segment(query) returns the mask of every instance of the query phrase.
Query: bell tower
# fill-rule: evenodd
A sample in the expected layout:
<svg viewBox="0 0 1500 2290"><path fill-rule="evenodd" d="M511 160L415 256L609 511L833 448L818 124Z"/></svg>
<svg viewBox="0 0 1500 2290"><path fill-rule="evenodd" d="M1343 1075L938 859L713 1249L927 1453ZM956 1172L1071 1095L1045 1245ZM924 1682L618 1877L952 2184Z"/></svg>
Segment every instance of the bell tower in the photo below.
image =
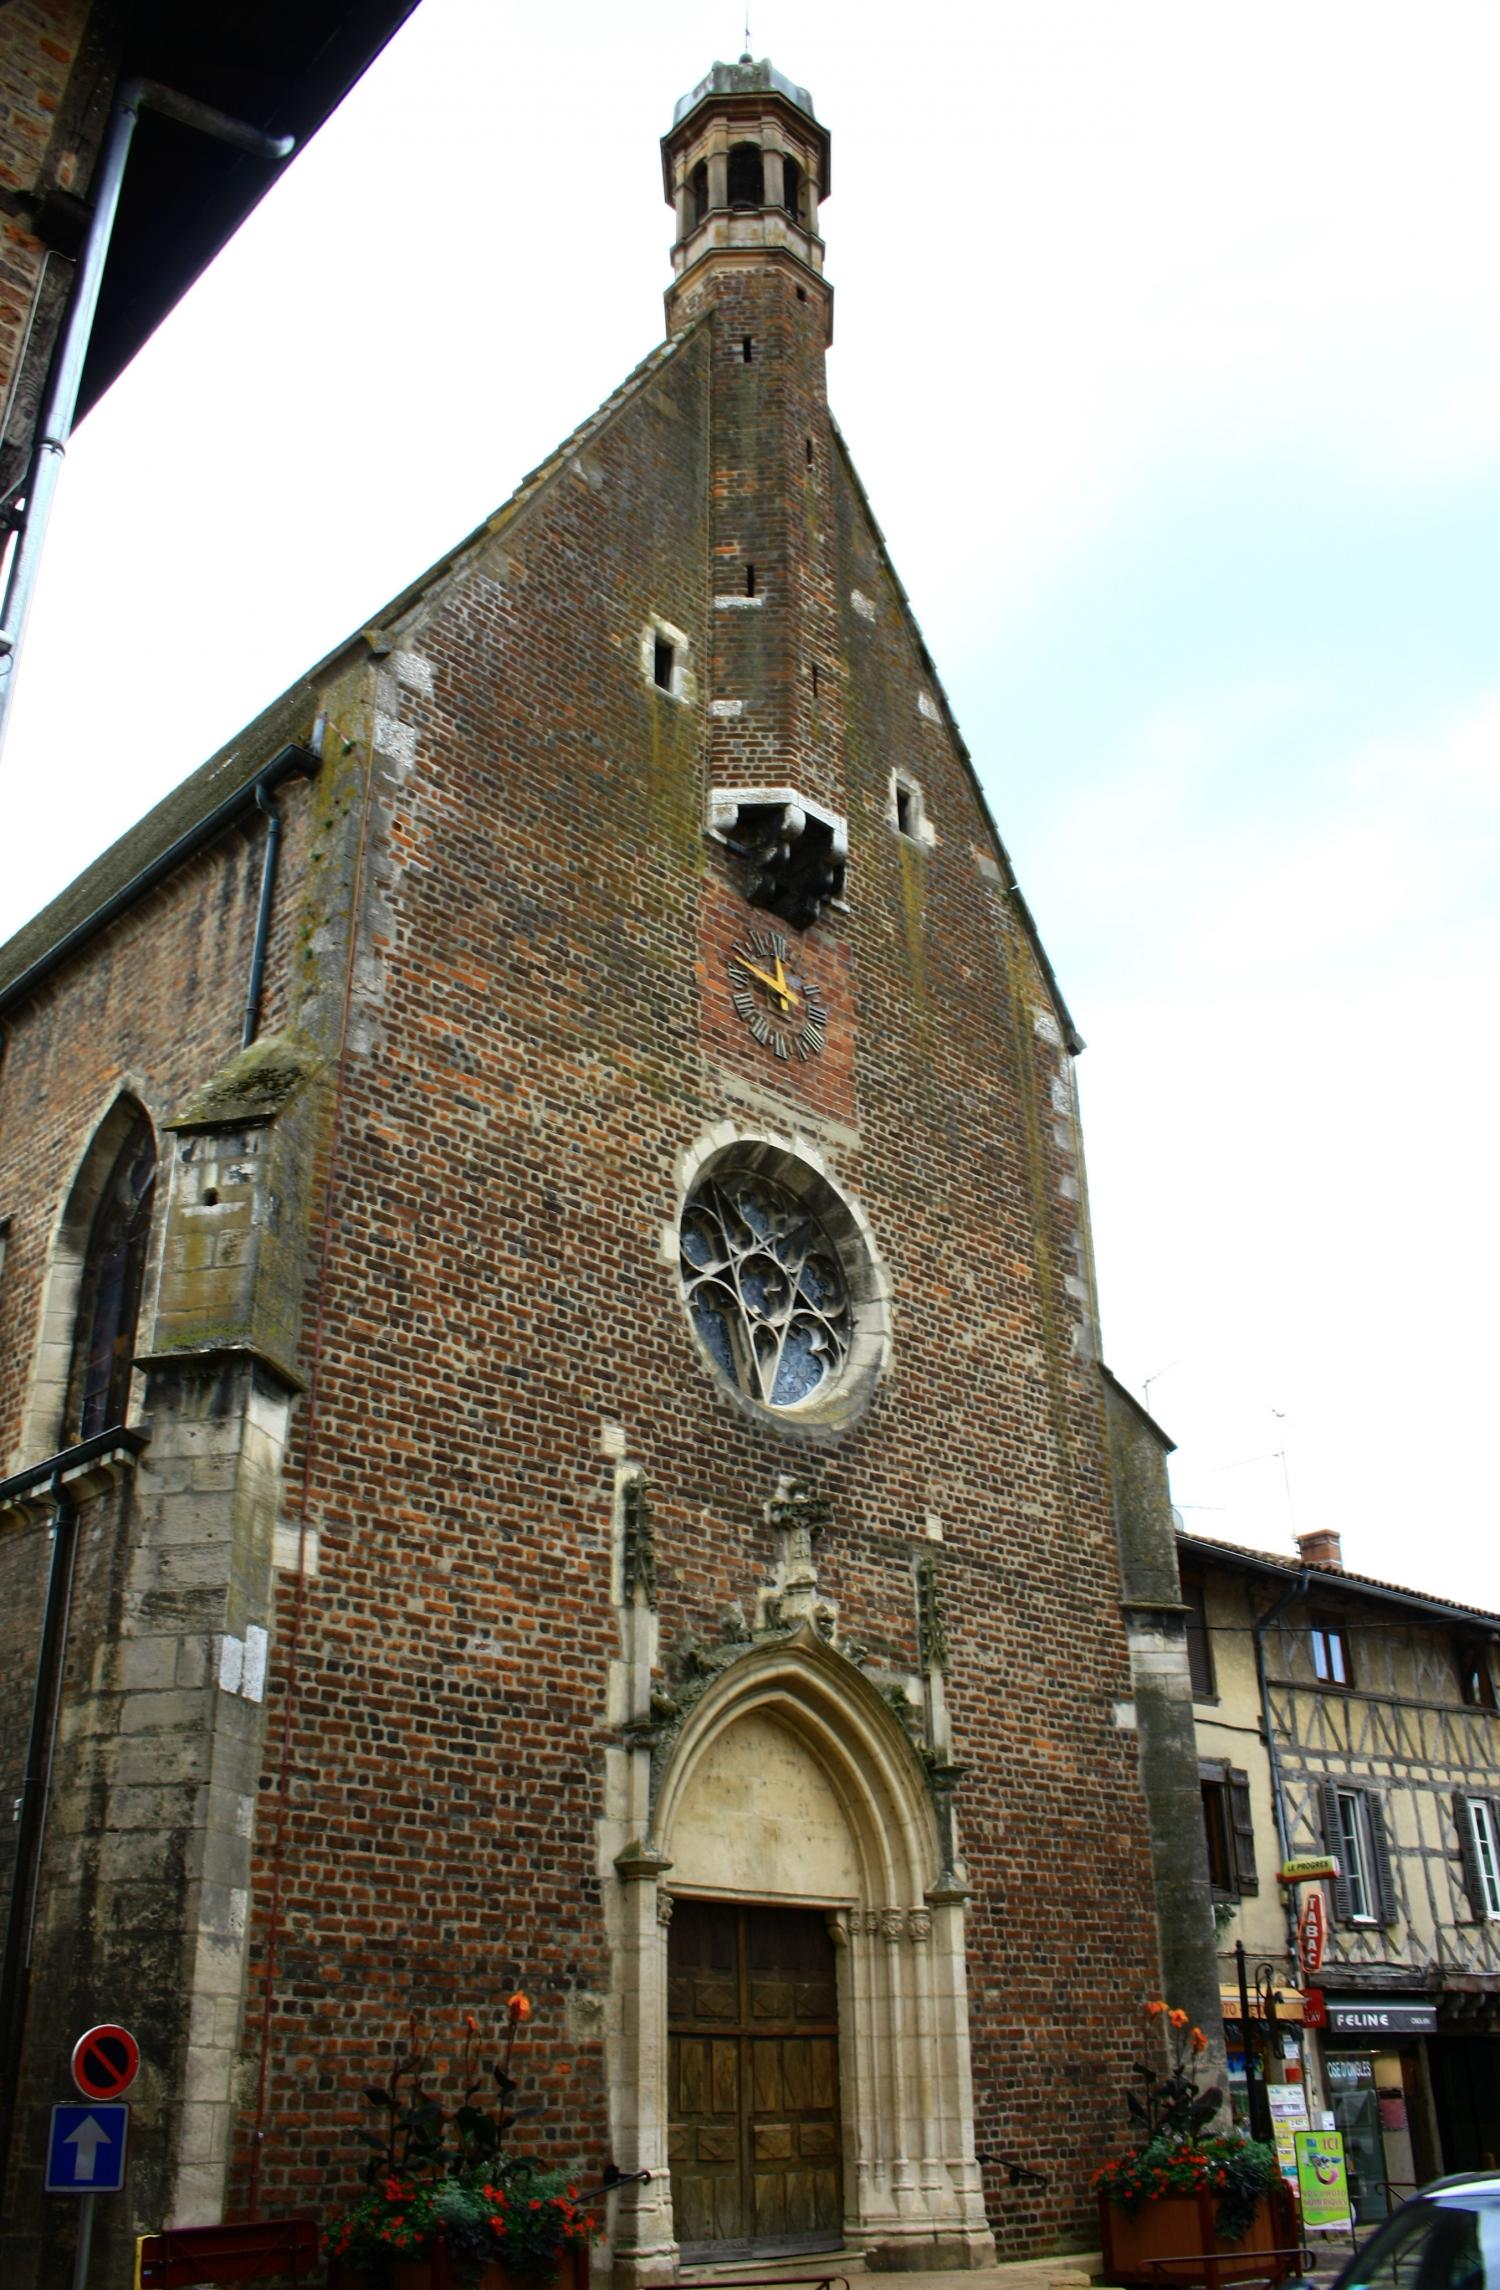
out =
<svg viewBox="0 0 1500 2290"><path fill-rule="evenodd" d="M830 137L814 114L812 96L765 60L718 63L679 104L662 146L664 191L677 219L666 319L673 336L705 321L711 329L712 621L708 750L711 822L731 848L793 845L799 885L777 908L797 928L841 891L844 830L842 665L836 603L832 454L824 366L832 331L832 292L824 278L819 209L830 188Z"/></svg>
<svg viewBox="0 0 1500 2290"><path fill-rule="evenodd" d="M832 292L823 282L823 241L818 234L819 206L831 190L830 137L814 115L811 95L768 62L743 55L736 64L718 63L675 107L673 126L662 142L664 191L675 212L674 282L667 294L668 331L676 334L697 315L724 267L742 267L748 257L786 269L821 319L825 347L832 337Z"/></svg>

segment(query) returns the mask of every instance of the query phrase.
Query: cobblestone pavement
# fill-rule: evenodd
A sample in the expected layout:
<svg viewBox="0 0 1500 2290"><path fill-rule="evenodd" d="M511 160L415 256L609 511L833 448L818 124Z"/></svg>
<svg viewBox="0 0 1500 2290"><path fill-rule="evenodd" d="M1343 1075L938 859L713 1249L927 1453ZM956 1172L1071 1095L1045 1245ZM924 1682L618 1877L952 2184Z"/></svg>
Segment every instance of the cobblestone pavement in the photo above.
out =
<svg viewBox="0 0 1500 2290"><path fill-rule="evenodd" d="M711 2281L722 2290L732 2290L737 2281L819 2282L827 2276L844 2278L865 2290L949 2290L1091 2290L1092 2285L1103 2284L1102 2254L1095 2250L1010 2262L967 2272L925 2272L868 2274L858 2252L720 2267L682 2268L685 2279ZM1313 2248L1313 2262L1305 2278L1326 2290L1355 2247L1349 2238L1320 2236Z"/></svg>

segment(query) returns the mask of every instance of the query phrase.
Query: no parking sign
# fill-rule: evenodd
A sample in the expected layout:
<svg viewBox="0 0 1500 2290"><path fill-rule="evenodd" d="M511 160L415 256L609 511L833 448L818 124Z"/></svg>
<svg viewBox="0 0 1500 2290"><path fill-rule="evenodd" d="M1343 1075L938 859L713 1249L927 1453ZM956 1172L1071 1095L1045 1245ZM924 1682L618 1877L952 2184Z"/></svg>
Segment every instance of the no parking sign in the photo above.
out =
<svg viewBox="0 0 1500 2290"><path fill-rule="evenodd" d="M86 2031L76 2042L71 2057L71 2072L76 2087L86 2098L98 2102L119 2100L134 2080L141 2060L138 2042L130 2031L116 2023L102 2023Z"/></svg>

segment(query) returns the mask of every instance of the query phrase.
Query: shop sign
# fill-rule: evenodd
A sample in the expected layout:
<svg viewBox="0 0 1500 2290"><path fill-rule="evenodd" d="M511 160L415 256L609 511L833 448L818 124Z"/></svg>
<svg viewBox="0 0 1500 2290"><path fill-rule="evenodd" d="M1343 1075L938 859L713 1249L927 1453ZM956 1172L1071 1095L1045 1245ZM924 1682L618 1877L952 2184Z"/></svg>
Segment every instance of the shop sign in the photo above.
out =
<svg viewBox="0 0 1500 2290"><path fill-rule="evenodd" d="M1277 1881L1285 1886L1326 1879L1337 1879L1341 1873L1340 1862L1336 1856L1326 1854L1301 1856L1287 1859L1278 1872Z"/></svg>
<svg viewBox="0 0 1500 2290"><path fill-rule="evenodd" d="M1327 2055L1324 2062L1325 2078L1331 2088L1374 2087L1374 2062L1369 2055L1341 2055L1336 2053Z"/></svg>
<svg viewBox="0 0 1500 2290"><path fill-rule="evenodd" d="M1298 1927L1298 1935L1302 1966L1305 1975L1317 1972L1322 1962L1325 1937L1325 1922L1322 1894L1315 1892L1310 1894L1303 1908Z"/></svg>
<svg viewBox="0 0 1500 2290"><path fill-rule="evenodd" d="M1386 2001L1378 1999L1327 2000L1327 2026L1330 2032L1365 2035L1428 2034L1437 2032L1437 2012L1435 2004L1427 2001Z"/></svg>
<svg viewBox="0 0 1500 2290"><path fill-rule="evenodd" d="M1338 2131L1297 2129L1293 2134L1304 2231L1349 2230L1353 2225L1342 2136Z"/></svg>
<svg viewBox="0 0 1500 2290"><path fill-rule="evenodd" d="M1326 2000L1322 1989L1308 1986L1303 1992L1304 2022L1306 2026L1317 2029L1327 2027Z"/></svg>
<svg viewBox="0 0 1500 2290"><path fill-rule="evenodd" d="M1272 2122L1274 2142L1284 2176L1295 2185L1297 2177L1294 2135L1296 2130L1309 2128L1309 2120L1305 2091L1300 2085L1272 2084L1265 2088Z"/></svg>

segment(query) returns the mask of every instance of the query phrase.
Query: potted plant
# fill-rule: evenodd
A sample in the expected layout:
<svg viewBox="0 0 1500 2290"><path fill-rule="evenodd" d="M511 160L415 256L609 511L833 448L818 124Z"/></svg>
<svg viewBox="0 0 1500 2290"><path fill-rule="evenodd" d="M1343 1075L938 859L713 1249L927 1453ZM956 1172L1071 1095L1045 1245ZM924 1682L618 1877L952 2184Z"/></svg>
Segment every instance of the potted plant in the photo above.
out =
<svg viewBox="0 0 1500 2290"><path fill-rule="evenodd" d="M1249 2279L1279 2281L1299 2270L1298 2217L1273 2147L1233 2134L1212 2135L1207 2128L1224 2104L1221 2089L1199 2090L1199 2075L1208 2040L1183 2011L1157 1999L1145 2006L1150 2029L1165 2031L1166 2070L1135 2064L1142 2089L1125 2093L1128 2115L1138 2137L1131 2153L1096 2172L1106 2279L1115 2284L1203 2283L1211 2290Z"/></svg>
<svg viewBox="0 0 1500 2290"><path fill-rule="evenodd" d="M361 2282L371 2290L542 2290L562 2278L568 2290L586 2290L589 2242L595 2225L565 2173L508 2151L507 2137L514 2124L512 2060L518 2030L530 2016L530 2000L518 1992L507 2000L504 2057L482 2068L476 2019L467 2013L457 2061L458 2105L447 2109L436 2089L433 2057L423 2047L415 2021L385 2083L368 2086L364 2096L381 2118L380 2131L358 2133L371 2155L363 2171L364 2191L333 2218L327 2236L331 2283L346 2290ZM495 2106L479 2103L486 2079L495 2084Z"/></svg>

